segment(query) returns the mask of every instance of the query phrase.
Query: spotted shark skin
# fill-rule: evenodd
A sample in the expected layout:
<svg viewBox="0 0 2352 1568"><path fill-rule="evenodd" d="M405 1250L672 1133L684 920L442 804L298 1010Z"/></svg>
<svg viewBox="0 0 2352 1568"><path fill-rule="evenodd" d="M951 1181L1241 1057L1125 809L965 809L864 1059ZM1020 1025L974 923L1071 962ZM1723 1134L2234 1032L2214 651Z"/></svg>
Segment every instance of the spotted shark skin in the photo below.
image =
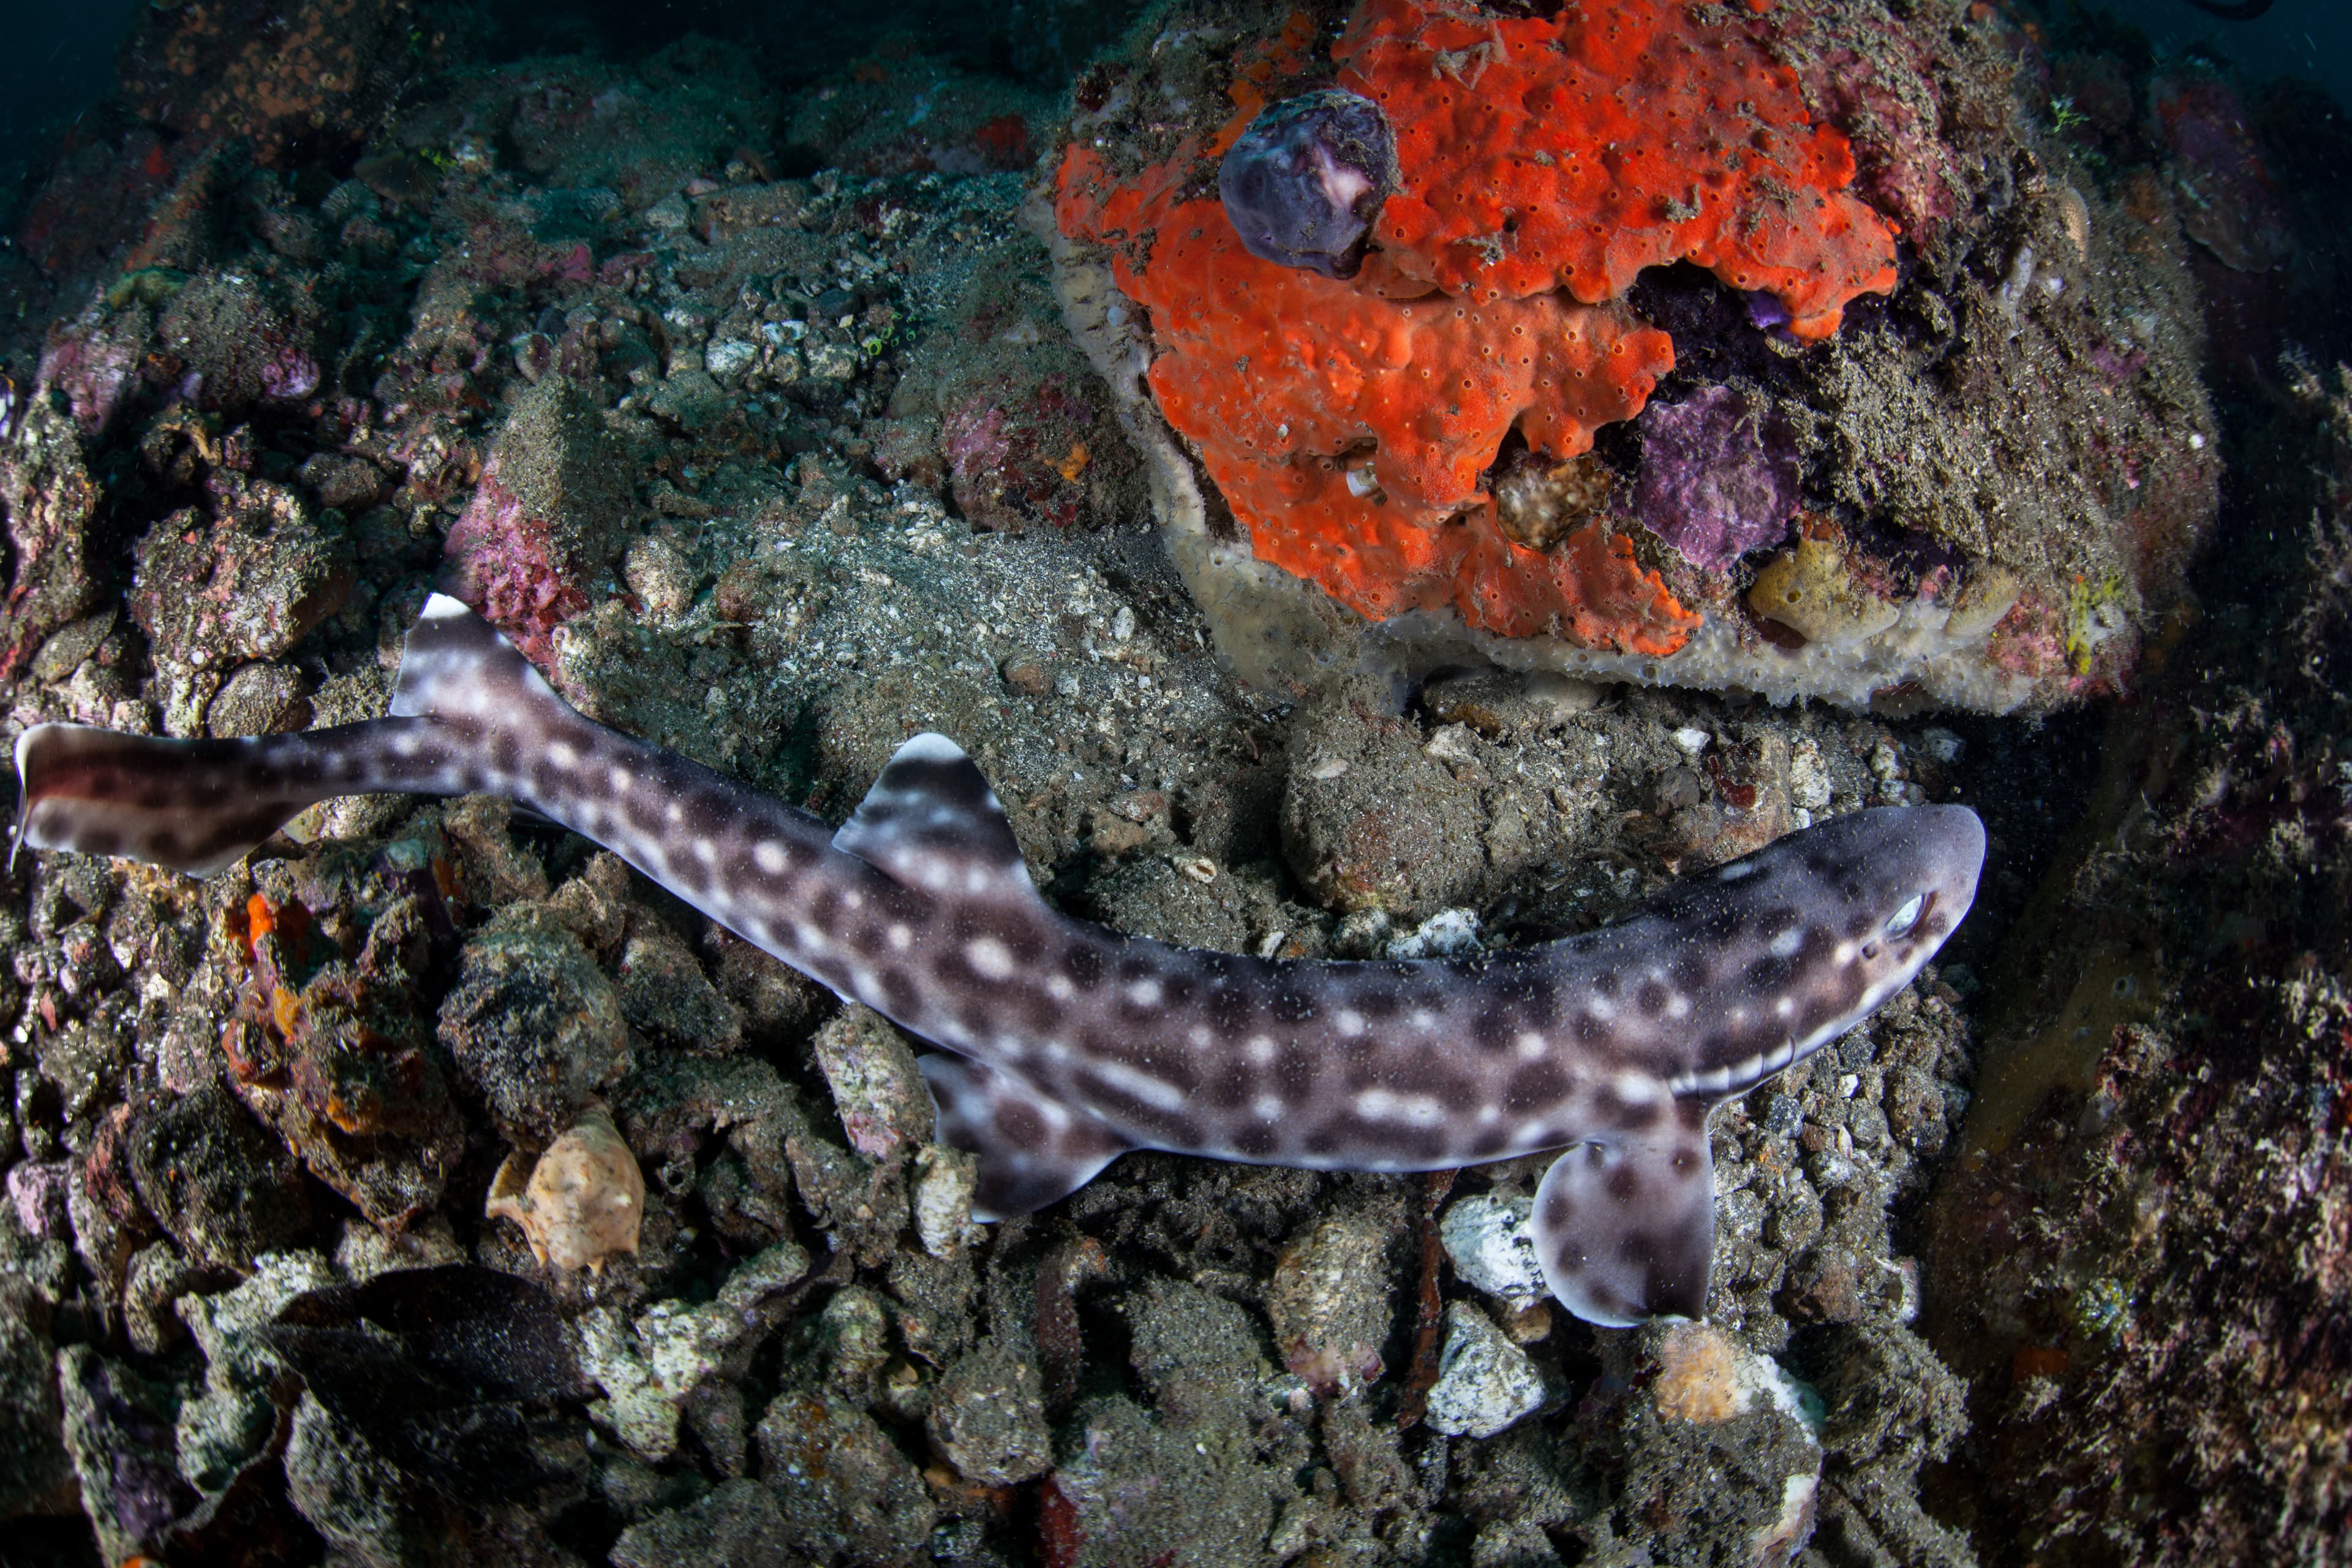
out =
<svg viewBox="0 0 2352 1568"><path fill-rule="evenodd" d="M1420 1171L1559 1150L1535 1199L1535 1241L1551 1290L1576 1315L1602 1325L1704 1313L1712 1249L1714 1199L1707 1115L1856 1025L1914 977L1969 909L1984 853L1982 825L1965 807L1925 806L1851 813L1669 888L1613 925L1553 942L1470 958L1359 963L1268 960L1173 946L1063 917L1036 893L1003 808L964 752L933 733L906 742L841 829L577 714L495 630L452 598L433 596L409 637L386 720L246 741L170 741L59 724L32 728L18 740L18 847L121 856L207 875L236 862L309 803L356 793L500 794L591 839L767 952L944 1049L924 1060L943 1140L978 1153L982 1217L1023 1214L1066 1195L1129 1148L1328 1170Z"/></svg>

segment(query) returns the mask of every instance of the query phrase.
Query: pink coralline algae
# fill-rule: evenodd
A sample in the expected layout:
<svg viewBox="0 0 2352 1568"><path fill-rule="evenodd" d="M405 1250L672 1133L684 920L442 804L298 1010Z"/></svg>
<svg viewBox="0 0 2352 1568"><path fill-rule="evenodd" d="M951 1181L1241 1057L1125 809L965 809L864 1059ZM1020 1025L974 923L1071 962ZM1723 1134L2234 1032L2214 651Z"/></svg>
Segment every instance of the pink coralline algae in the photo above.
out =
<svg viewBox="0 0 2352 1568"><path fill-rule="evenodd" d="M536 664L551 665L555 628L588 606L590 588L608 567L629 532L630 495L620 474L624 462L604 432L593 406L560 378L550 378L518 398L465 510L447 533L445 552L456 569L456 593L502 629Z"/></svg>
<svg viewBox="0 0 2352 1568"><path fill-rule="evenodd" d="M1076 521L1083 477L1092 460L1087 438L1097 416L1090 405L1066 391L1057 378L1049 378L1032 397L1010 404L1001 401L1002 389L993 388L954 404L940 419L940 449L946 461L955 505L966 519L982 527L1011 530L1038 520L1066 527Z"/></svg>
<svg viewBox="0 0 2352 1568"><path fill-rule="evenodd" d="M551 635L556 627L589 605L584 590L564 572L547 521L532 516L521 499L501 483L494 463L446 538L446 553L458 568L458 595L510 637L526 657L543 666L552 658Z"/></svg>
<svg viewBox="0 0 2352 1568"><path fill-rule="evenodd" d="M85 436L98 437L111 426L139 364L146 326L145 319L95 311L66 326L51 331L36 374L37 389L62 394Z"/></svg>
<svg viewBox="0 0 2352 1568"><path fill-rule="evenodd" d="M1801 473L1786 423L1728 386L1706 387L1677 405L1650 404L1637 422L1643 437L1643 459L1636 489L1640 519L1651 531L1693 563L1711 572L1725 573L1746 552L1785 540L1799 497Z"/></svg>

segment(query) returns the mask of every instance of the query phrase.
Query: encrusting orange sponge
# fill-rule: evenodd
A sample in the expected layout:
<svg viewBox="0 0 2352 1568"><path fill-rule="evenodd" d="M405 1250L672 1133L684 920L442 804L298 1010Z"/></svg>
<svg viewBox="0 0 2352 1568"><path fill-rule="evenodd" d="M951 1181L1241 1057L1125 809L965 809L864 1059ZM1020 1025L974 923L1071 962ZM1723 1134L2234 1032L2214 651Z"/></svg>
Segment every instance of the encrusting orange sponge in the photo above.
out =
<svg viewBox="0 0 2352 1568"><path fill-rule="evenodd" d="M1467 16L1438 0L1365 0L1332 51L1339 87L1379 103L1392 125L1402 184L1383 207L1360 271L1344 280L1251 257L1214 195L1216 160L1265 100L1263 82L1297 71L1308 32L1295 27L1234 81L1237 114L1213 138L1188 138L1166 159L1121 177L1094 145L1073 146L1059 169L1055 216L1064 236L1106 246L1121 291L1149 310L1159 351L1149 381L1170 425L1191 439L1259 558L1309 580L1370 619L1451 606L1469 626L1512 637L1549 633L1585 646L1662 655L1679 649L1698 622L1604 519L1587 522L1548 551L1526 548L1499 531L1486 477L1513 427L1535 452L1565 460L1589 449L1596 426L1635 416L1674 360L1670 340L1633 314L1621 298L1641 268L1688 258L1736 288L1776 295L1800 339L1833 332L1849 299L1894 286L1894 235L1885 222L1846 191L1854 163L1839 132L1811 125L1792 73L1769 58L1748 7L1662 0L1587 0L1548 17Z"/></svg>

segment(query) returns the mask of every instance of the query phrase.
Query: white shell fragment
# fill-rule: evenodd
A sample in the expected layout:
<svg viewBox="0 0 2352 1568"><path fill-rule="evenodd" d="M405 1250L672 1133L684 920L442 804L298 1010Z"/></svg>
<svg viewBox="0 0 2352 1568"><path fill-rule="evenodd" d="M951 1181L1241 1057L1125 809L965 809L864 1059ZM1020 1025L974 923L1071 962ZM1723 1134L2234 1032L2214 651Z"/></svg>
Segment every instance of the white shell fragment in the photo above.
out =
<svg viewBox="0 0 2352 1568"><path fill-rule="evenodd" d="M646 1192L645 1182L633 1155L605 1111L592 1107L574 1126L548 1147L524 1178L518 1156L510 1154L493 1179L485 1208L486 1217L509 1219L521 1228L540 1263L570 1272L583 1268L600 1275L612 1255L637 1252Z"/></svg>
<svg viewBox="0 0 2352 1568"><path fill-rule="evenodd" d="M1496 1435L1541 1407L1546 1396L1542 1377L1530 1358L1475 1305L1457 1301L1448 1307L1445 1319L1447 1331L1438 1381L1430 1388L1425 1417L1429 1426L1442 1434L1484 1438Z"/></svg>
<svg viewBox="0 0 2352 1568"><path fill-rule="evenodd" d="M1489 1194L1463 1198L1448 1209L1440 1223L1440 1239L1458 1277L1472 1287L1519 1311L1549 1298L1549 1289L1543 1277L1533 1234L1533 1199Z"/></svg>

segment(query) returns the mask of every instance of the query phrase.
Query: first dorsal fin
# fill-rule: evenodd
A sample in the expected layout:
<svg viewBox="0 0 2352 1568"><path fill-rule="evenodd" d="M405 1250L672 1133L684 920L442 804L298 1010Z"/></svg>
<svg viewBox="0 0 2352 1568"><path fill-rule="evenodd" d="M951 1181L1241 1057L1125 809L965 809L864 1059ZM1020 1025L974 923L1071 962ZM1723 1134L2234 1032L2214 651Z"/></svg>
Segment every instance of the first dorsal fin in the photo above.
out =
<svg viewBox="0 0 2352 1568"><path fill-rule="evenodd" d="M898 881L935 894L1025 900L1037 897L1004 810L981 773L961 748L942 735L927 731L909 740L898 750L850 818L835 836L833 847L869 863Z"/></svg>
<svg viewBox="0 0 2352 1568"><path fill-rule="evenodd" d="M551 703L570 713L568 706L528 659L492 625L457 598L438 593L429 595L405 640L388 711L394 717L513 719L518 703L535 711L540 704Z"/></svg>

